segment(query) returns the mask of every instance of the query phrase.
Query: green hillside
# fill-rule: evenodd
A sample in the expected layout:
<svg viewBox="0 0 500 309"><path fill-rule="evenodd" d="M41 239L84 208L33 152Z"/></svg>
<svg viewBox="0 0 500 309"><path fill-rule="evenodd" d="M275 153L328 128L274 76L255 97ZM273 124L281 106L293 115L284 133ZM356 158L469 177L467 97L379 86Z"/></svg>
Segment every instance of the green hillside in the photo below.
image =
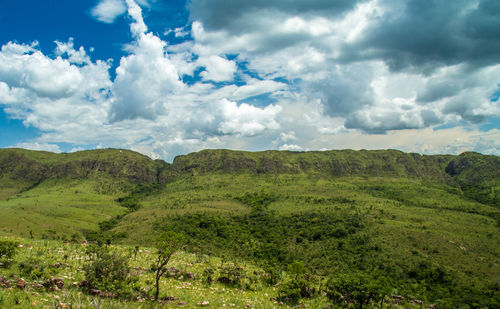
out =
<svg viewBox="0 0 500 309"><path fill-rule="evenodd" d="M56 234L62 235L82 232L96 229L99 222L108 219L126 211L116 200L120 196L128 194L137 184L146 184L157 183L160 171L169 165L162 161L154 161L147 157L132 151L113 149L86 151L58 154L20 149L1 149L0 154L0 209L3 214L0 218L0 231L6 234L27 236L34 234L38 237Z"/></svg>
<svg viewBox="0 0 500 309"><path fill-rule="evenodd" d="M112 149L60 154L3 148L0 152L0 231L3 235L58 239L84 236L91 240L102 238L125 245L152 245L159 233L173 231L186 235L188 251L199 256L214 256L256 265L269 272L283 270L297 262L303 263L308 274L326 279L353 276L385 288L384 293L402 295L407 299L415 299L444 308L470 307L475 308L500 306L500 157L474 153L428 156L391 150L365 151L284 152L280 151L248 152L224 150L207 150L178 157L170 164L129 151Z"/></svg>

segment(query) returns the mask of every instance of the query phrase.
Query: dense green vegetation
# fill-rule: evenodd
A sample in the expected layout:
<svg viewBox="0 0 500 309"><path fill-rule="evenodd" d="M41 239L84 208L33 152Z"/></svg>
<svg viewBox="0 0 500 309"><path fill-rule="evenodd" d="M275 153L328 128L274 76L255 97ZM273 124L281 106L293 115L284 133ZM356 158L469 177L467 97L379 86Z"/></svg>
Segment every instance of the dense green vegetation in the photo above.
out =
<svg viewBox="0 0 500 309"><path fill-rule="evenodd" d="M0 151L0 211L8 215L0 217L0 232L4 235L66 240L88 239L102 244L119 243L133 251L136 245L154 246L160 234L176 232L185 238L186 250L199 257L222 258L221 266L206 264L196 277L207 289L216 283L261 294L269 285L280 284L272 293L275 300L293 304L304 302L337 306L387 306L393 294L397 302L412 301L442 308L498 308L500 304L500 196L500 157L466 153L459 156L425 156L394 151L261 152L253 153L222 150L208 150L176 158L171 165L127 151L103 150L60 155L7 148ZM227 261L259 268L259 279L243 274L240 267ZM133 287L140 290L141 282L127 279L128 295L135 293ZM114 253L101 253L102 261ZM35 172L29 172L33 164Z"/></svg>

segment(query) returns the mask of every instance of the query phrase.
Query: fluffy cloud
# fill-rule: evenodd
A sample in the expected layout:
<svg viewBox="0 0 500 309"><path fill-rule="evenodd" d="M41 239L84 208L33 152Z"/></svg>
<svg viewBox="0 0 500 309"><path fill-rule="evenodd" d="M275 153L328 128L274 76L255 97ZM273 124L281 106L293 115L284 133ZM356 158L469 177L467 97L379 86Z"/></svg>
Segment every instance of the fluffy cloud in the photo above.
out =
<svg viewBox="0 0 500 309"><path fill-rule="evenodd" d="M58 145L54 144L44 143L32 142L34 143L25 142L24 143L20 143L14 146L16 148L21 148L33 150L43 151L47 151L51 152L60 153L61 151Z"/></svg>
<svg viewBox="0 0 500 309"><path fill-rule="evenodd" d="M59 130L80 124L87 126L105 121L107 105L107 90L111 84L108 73L109 65L104 61L91 62L83 49L75 50L72 41L65 43L57 43L56 58L47 57L37 48L36 44L28 45L23 44L9 43L3 46L0 52L0 104L5 105L5 110L16 117L24 120L25 125L31 125L44 131Z"/></svg>
<svg viewBox="0 0 500 309"><path fill-rule="evenodd" d="M101 0L91 12L100 21L110 23L123 13L129 14L132 42L124 47L125 54L117 65L113 80L109 75L110 63L91 59L83 47L75 48L73 41L57 42L52 57L42 53L36 44L6 43L0 51L0 104L7 113L39 129L43 134L29 145L49 148L61 142L79 145L99 144L104 147L124 147L137 150L153 157L170 159L177 154L209 148L305 150L331 148L393 148L428 153L447 152L454 153L466 150L500 153L497 130L481 132L477 125L489 117L500 117L500 104L492 96L499 91L500 69L498 28L500 7L495 0L455 1L438 0L424 5L418 0L306 1L252 1L192 0L189 5L191 24L165 32L166 37L174 37L175 45L149 31L141 10L149 5L146 1L122 0ZM443 124L468 126L436 131L432 128Z"/></svg>
<svg viewBox="0 0 500 309"><path fill-rule="evenodd" d="M172 95L183 86L176 69L167 56L165 50L166 43L150 33L146 34L140 34L136 43L129 47L130 55L121 58L119 67L116 70L116 78L113 84L112 90L114 95L114 100L111 111L111 117L112 121L118 121L126 119L134 119L140 117L151 119L155 119L158 115L168 112L166 105L172 100Z"/></svg>
<svg viewBox="0 0 500 309"><path fill-rule="evenodd" d="M205 70L200 75L206 80L211 80L216 82L229 81L233 80L233 76L237 69L235 62L216 55L212 55L207 57L200 57L198 61L197 60L198 65L205 67Z"/></svg>
<svg viewBox="0 0 500 309"><path fill-rule="evenodd" d="M303 148L297 145L293 144L285 144L281 146L280 145L279 150L296 151L303 151Z"/></svg>
<svg viewBox="0 0 500 309"><path fill-rule="evenodd" d="M309 100L320 100L325 116L343 117L347 128L356 128L369 132L421 128L436 124L464 120L474 122L483 121L487 116L499 115L498 104L489 99L496 90L500 71L497 49L500 43L495 26L500 23L497 12L500 7L495 1L435 1L431 4L413 0L401 1L382 0L339 2L302 2L292 3L281 1L248 3L237 0L226 6L220 1L193 0L190 6L196 49L220 53L239 54L238 59L247 62L250 69L264 77L283 78L294 81Z"/></svg>
<svg viewBox="0 0 500 309"><path fill-rule="evenodd" d="M222 116L224 120L219 125L219 131L225 134L240 134L246 136L254 136L268 129L274 130L279 129L279 125L275 120L276 115L280 112L281 108L280 106L269 105L263 109L258 108L244 103L239 106L234 102L231 102L227 100L222 100L218 107L221 111Z"/></svg>
<svg viewBox="0 0 500 309"><path fill-rule="evenodd" d="M0 54L0 103L6 112L19 119L23 119L25 125L35 127L43 133L34 141L18 145L33 149L48 149L59 151L54 143L69 143L75 145L74 149L80 149L78 145L100 144L109 147L124 147L139 150L155 157L171 158L182 151L192 151L208 145L229 145L221 140L225 136L250 136L255 137L280 128L276 118L282 108L274 104L262 108L229 100L245 98L285 88L286 84L278 82L252 79L242 86L230 85L218 89L212 82L231 80L237 68L234 62L217 55L207 53L195 60L189 57L175 57L183 52L181 47L178 53L169 54L167 43L149 31L142 17L141 7L132 0L127 0L127 11L132 19L130 29L134 41L125 47L127 54L121 58L113 81L109 76L110 64L102 61L92 61L83 47L77 49L71 39L67 42L57 42L53 58L43 54L36 44L29 45L10 42L2 47ZM183 83L178 68L194 67L205 67L204 82L198 82L190 86Z"/></svg>
<svg viewBox="0 0 500 309"><path fill-rule="evenodd" d="M127 8L123 0L102 0L92 9L91 13L93 17L102 22L107 23L113 23L118 16L122 15L126 12Z"/></svg>

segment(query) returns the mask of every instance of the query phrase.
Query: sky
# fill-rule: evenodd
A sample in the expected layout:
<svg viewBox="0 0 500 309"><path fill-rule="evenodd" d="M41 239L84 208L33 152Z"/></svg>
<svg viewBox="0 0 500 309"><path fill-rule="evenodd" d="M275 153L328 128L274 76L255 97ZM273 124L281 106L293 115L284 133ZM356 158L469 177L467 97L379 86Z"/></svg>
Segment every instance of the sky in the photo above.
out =
<svg viewBox="0 0 500 309"><path fill-rule="evenodd" d="M394 149L425 154L476 152L500 156L500 0L294 0L231 0L87 0L6 0L0 2L0 148L13 147L60 152L112 147L129 149L169 161L178 155L201 150L222 148L253 151L273 149L299 151L337 149Z"/></svg>

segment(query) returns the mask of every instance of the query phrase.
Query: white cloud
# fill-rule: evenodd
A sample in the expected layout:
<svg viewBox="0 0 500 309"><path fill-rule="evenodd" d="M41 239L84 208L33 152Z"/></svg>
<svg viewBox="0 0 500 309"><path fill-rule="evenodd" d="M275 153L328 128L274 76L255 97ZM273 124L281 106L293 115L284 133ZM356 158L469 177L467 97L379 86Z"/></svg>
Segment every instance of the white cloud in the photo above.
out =
<svg viewBox="0 0 500 309"><path fill-rule="evenodd" d="M285 144L281 146L280 145L279 150L296 151L303 151L303 148L295 144Z"/></svg>
<svg viewBox="0 0 500 309"><path fill-rule="evenodd" d="M175 29L174 28L175 37L179 38L180 36L180 38L185 37L189 35L189 33L190 32L186 31L184 27L179 27Z"/></svg>
<svg viewBox="0 0 500 309"><path fill-rule="evenodd" d="M216 55L212 55L207 57L200 57L197 62L199 66L205 67L205 70L201 73L202 79L218 82L227 81L231 81L233 78L233 76L237 69L235 62Z"/></svg>
<svg viewBox="0 0 500 309"><path fill-rule="evenodd" d="M107 62L98 61L92 64L81 47L77 52L70 41L66 44L58 42L59 50L65 49L55 59L47 57L34 45L24 45L10 42L3 46L0 52L0 104L4 105L5 110L16 117L24 120L25 125L30 125L43 130L61 130L67 124L81 123L87 125L98 123L106 120L107 90L111 85L108 72L109 66Z"/></svg>
<svg viewBox="0 0 500 309"><path fill-rule="evenodd" d="M220 102L218 107L222 111L223 120L219 126L219 131L225 134L239 134L245 136L253 136L263 132L263 131L268 129L273 130L279 129L279 123L276 122L275 117L281 110L281 106L270 105L263 109L258 108L244 103L239 106L234 102L225 99Z"/></svg>
<svg viewBox="0 0 500 309"><path fill-rule="evenodd" d="M29 142L22 142L24 143L19 143L12 147L19 148L29 149L31 150L46 151L58 153L62 152L61 151L58 145L54 144L47 143Z"/></svg>
<svg viewBox="0 0 500 309"><path fill-rule="evenodd" d="M235 92L231 95L231 99L240 100L259 95L267 93L273 93L287 88L288 86L284 83L271 80L265 80L249 79L245 85L236 88Z"/></svg>
<svg viewBox="0 0 500 309"><path fill-rule="evenodd" d="M172 95L183 86L175 66L170 61L165 50L166 43L151 33L146 34L142 34L138 37L137 42L129 47L130 55L121 58L119 67L116 70L116 78L113 84L112 90L114 97L110 116L113 121L119 121L125 119L133 119L139 117L154 119L161 114L167 113L169 109L169 105L174 105Z"/></svg>
<svg viewBox="0 0 500 309"><path fill-rule="evenodd" d="M0 54L0 80L8 83L11 87L27 89L36 92L39 96L53 98L61 98L70 96L79 88L79 84L83 82L83 78L77 66L72 66L69 60L60 58L52 59L46 57L34 46L18 44L10 42L2 47Z"/></svg>
<svg viewBox="0 0 500 309"><path fill-rule="evenodd" d="M294 131L291 131L287 133L283 132L280 133L280 139L285 142L297 140L297 138Z"/></svg>
<svg viewBox="0 0 500 309"><path fill-rule="evenodd" d="M388 7L388 1L296 1L289 3L278 1L252 1L193 0L189 8L193 9L191 34L188 26L173 30L175 38L188 38L183 43L172 45L149 31L144 21L141 8L149 5L145 0L103 0L91 11L99 21L112 22L126 11L131 18L130 30L133 39L119 63L114 80L109 77L110 62L92 60L83 47L75 48L73 40L57 43L53 56L42 53L37 44L6 43L0 51L0 104L6 113L43 132L31 145L50 148L61 142L73 144L76 151L80 145L98 144L103 147L123 147L136 150L155 158L159 157L171 160L174 155L207 148L229 148L247 150L281 149L294 150L344 148L391 148L430 153L472 150L500 154L498 130L482 132L474 126L434 131L436 125L464 122L476 123L487 117L500 116L500 104L490 100L500 79L500 65L490 62L476 66L453 62L411 67L413 51L409 51L398 61L395 50L386 50L376 42L367 41L390 16L406 19L405 3L400 4L401 10ZM183 83L184 75L193 76L191 83ZM398 42L392 42L398 47L405 48Z"/></svg>
<svg viewBox="0 0 500 309"><path fill-rule="evenodd" d="M105 23L113 23L117 17L121 16L126 12L127 8L124 0L101 0L91 11L92 16L98 20Z"/></svg>
<svg viewBox="0 0 500 309"><path fill-rule="evenodd" d="M131 32L133 36L138 37L142 34L143 34L147 31L147 27L144 22L142 15L142 10L140 6L133 0L125 0L128 8L128 13L130 17L135 21L130 24L130 26Z"/></svg>

